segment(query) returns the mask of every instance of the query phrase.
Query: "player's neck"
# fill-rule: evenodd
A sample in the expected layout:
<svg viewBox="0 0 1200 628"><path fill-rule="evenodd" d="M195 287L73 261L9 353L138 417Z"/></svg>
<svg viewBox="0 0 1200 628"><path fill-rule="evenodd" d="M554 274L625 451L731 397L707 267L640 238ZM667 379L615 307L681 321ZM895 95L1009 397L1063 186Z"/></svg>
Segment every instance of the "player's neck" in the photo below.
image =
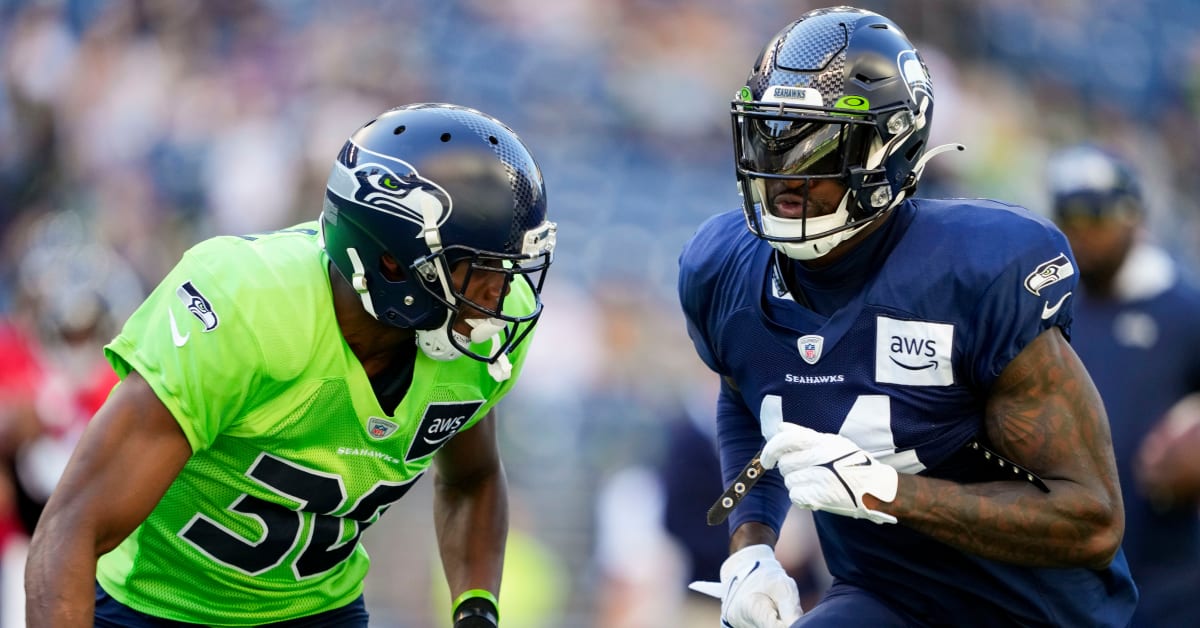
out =
<svg viewBox="0 0 1200 628"><path fill-rule="evenodd" d="M811 260L806 260L798 262L801 266L810 271L818 271L832 265L847 255L872 234L893 218L895 211L889 210L884 214L874 219L857 233L837 245L825 255Z"/></svg>
<svg viewBox="0 0 1200 628"><path fill-rule="evenodd" d="M360 297L336 271L331 271L329 275L336 318L343 337L370 377L389 367L396 356L401 353L400 349L414 342L415 332L382 323L370 315L364 308Z"/></svg>

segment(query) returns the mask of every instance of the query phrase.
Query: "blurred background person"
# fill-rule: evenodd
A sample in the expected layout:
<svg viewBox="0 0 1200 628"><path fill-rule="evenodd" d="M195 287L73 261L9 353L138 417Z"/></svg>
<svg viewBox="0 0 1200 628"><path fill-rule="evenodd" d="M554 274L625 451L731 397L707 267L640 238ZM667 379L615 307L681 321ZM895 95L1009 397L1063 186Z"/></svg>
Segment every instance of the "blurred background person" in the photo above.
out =
<svg viewBox="0 0 1200 628"><path fill-rule="evenodd" d="M82 430L118 380L98 350L116 333L118 317L127 315L142 295L142 287L124 262L106 246L90 241L86 218L74 212L58 212L39 217L30 228L29 238L18 265L17 305L10 323L25 333L31 355L30 378L25 388L28 404L12 418L19 426L23 421L22 436L9 441L15 448L9 464L18 497L18 511L24 533L31 533Z"/></svg>
<svg viewBox="0 0 1200 628"><path fill-rule="evenodd" d="M529 382L506 400L505 415L523 417L499 426L512 496L537 516L513 522L513 532L528 533L561 564L568 586L551 591L564 628L599 628L605 615L600 558L601 487L631 467L653 468L665 456L685 360L694 359L673 297L678 251L695 226L717 209L740 206L730 166L728 102L745 77L745 64L779 25L828 2L766 3L747 0L412 0L386 4L353 0L0 0L0 320L28 320L18 271L41 216L70 210L85 218L87 240L108 248L143 286L156 284L188 244L210 236L272 229L311 217L307 200L322 192L330 156L362 119L402 102L443 101L482 108L516 127L541 161L564 250L545 286L547 309L526 367ZM1046 155L1062 143L1088 138L1122 147L1144 173L1145 227L1189 269L1200 254L1200 47L1200 3L1165 0L1043 3L1030 0L862 0L861 8L905 16L905 30L930 63L940 108L930 142L962 141L968 151L932 162L922 179L922 195L999 196L1036 209L1049 205L1036 182ZM363 538L375 564L366 581L376 623L383 628L431 628L444 618L430 606L431 556L404 551L397 538L433 537L423 509L394 509ZM19 354L0 351L0 383L22 380ZM23 605L0 602L0 626L10 628ZM7 585L19 586L21 566L9 563ZM431 499L427 486L418 486L408 500ZM0 392L0 418L15 406ZM20 326L22 342L33 343L32 327ZM520 406L540 409L526 418Z"/></svg>
<svg viewBox="0 0 1200 628"><path fill-rule="evenodd" d="M91 240L87 218L76 212L62 211L36 216L27 227L27 236L17 255L12 307L0 320L0 521L7 520L7 531L0 529L0 555L4 556L0 595L0 625L18 625L16 610L24 607L18 584L28 541L83 429L117 382L116 374L108 367L100 350L116 330L116 316L125 316L142 296L142 288L123 260L104 245Z"/></svg>
<svg viewBox="0 0 1200 628"><path fill-rule="evenodd" d="M1135 626L1200 626L1200 455L1200 292L1173 259L1144 229L1145 210L1136 170L1116 154L1093 145L1076 145L1051 155L1047 169L1055 219L1071 243L1081 280L1074 300L1073 346L1087 367L1106 405L1122 485L1126 520L1124 544L1130 568L1141 593Z"/></svg>

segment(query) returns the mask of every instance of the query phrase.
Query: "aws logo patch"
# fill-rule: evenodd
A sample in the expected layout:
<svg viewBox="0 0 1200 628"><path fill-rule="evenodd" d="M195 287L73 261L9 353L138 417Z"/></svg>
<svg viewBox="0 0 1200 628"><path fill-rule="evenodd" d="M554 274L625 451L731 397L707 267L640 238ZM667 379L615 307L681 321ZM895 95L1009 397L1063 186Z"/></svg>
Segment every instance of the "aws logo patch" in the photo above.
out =
<svg viewBox="0 0 1200 628"><path fill-rule="evenodd" d="M430 455L451 439L471 418L483 404L483 400L475 401L434 403L428 405L419 425L411 445L405 457L406 462L415 460Z"/></svg>
<svg viewBox="0 0 1200 628"><path fill-rule="evenodd" d="M954 384L954 379L951 359L954 329L952 324L902 320L878 316L877 321L875 376L876 382L920 386L948 386Z"/></svg>

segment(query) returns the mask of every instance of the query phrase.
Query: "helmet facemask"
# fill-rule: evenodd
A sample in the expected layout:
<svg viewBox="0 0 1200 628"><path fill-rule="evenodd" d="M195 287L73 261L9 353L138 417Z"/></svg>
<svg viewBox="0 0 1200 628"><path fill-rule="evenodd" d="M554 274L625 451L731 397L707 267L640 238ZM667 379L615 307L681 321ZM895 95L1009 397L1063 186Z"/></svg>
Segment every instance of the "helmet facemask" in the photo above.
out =
<svg viewBox="0 0 1200 628"><path fill-rule="evenodd" d="M933 110L933 93L926 66L909 40L893 22L873 12L842 6L810 11L768 41L731 108L737 175L750 231L793 259L809 260L821 257L913 194L926 160L943 149L926 150ZM812 194L822 180L835 180L847 189L836 204L826 194ZM785 208L773 198L787 181L787 193L802 198L802 212L794 199L785 199Z"/></svg>
<svg viewBox="0 0 1200 628"><path fill-rule="evenodd" d="M733 119L738 178L745 204L747 222L751 231L793 259L808 260L823 256L838 244L852 236L898 201L892 194L884 163L886 155L879 126L897 111L907 112L902 106L882 113L819 107L801 107L780 103L747 102L734 100ZM809 193L814 181L835 180L847 188L834 210L824 209L820 215L808 215L813 208ZM805 198L803 213L798 217L783 217L772 211L773 198L782 193L781 182L800 182L798 186L788 184L786 192Z"/></svg>
<svg viewBox="0 0 1200 628"><path fill-rule="evenodd" d="M531 312L505 312L504 303L514 281L524 282L534 295L540 295L556 242L556 224L546 220L542 226L526 233L521 254L506 254L482 251L460 245L453 245L443 249L435 246L430 254L417 259L407 268L410 274L420 279L419 283L445 310L444 318L435 329L417 330L418 344L426 355L437 360L451 360L463 355L489 364L489 372L499 381L507 379L511 369L507 357L509 350L521 343L530 332L542 312L542 301L537 297ZM469 336L455 330L454 325L461 318L472 328ZM471 346L490 341L490 347L475 349ZM487 285L499 285L499 290L491 290ZM481 289L474 288L481 283L486 286Z"/></svg>

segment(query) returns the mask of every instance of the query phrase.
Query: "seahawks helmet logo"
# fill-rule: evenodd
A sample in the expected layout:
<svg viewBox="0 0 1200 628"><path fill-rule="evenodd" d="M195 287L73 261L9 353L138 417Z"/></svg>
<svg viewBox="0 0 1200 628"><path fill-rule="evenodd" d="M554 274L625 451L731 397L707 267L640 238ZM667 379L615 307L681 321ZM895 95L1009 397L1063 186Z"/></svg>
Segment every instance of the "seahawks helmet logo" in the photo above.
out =
<svg viewBox="0 0 1200 628"><path fill-rule="evenodd" d="M931 99L933 95L932 85L925 65L915 50L904 50L897 56L897 65L908 89L911 101L919 104L918 95Z"/></svg>
<svg viewBox="0 0 1200 628"><path fill-rule="evenodd" d="M393 215L422 227L428 222L440 227L448 218L452 209L451 197L441 186L419 174L413 166L407 162L362 148L349 141L338 158L328 185L329 191L343 198Z"/></svg>

